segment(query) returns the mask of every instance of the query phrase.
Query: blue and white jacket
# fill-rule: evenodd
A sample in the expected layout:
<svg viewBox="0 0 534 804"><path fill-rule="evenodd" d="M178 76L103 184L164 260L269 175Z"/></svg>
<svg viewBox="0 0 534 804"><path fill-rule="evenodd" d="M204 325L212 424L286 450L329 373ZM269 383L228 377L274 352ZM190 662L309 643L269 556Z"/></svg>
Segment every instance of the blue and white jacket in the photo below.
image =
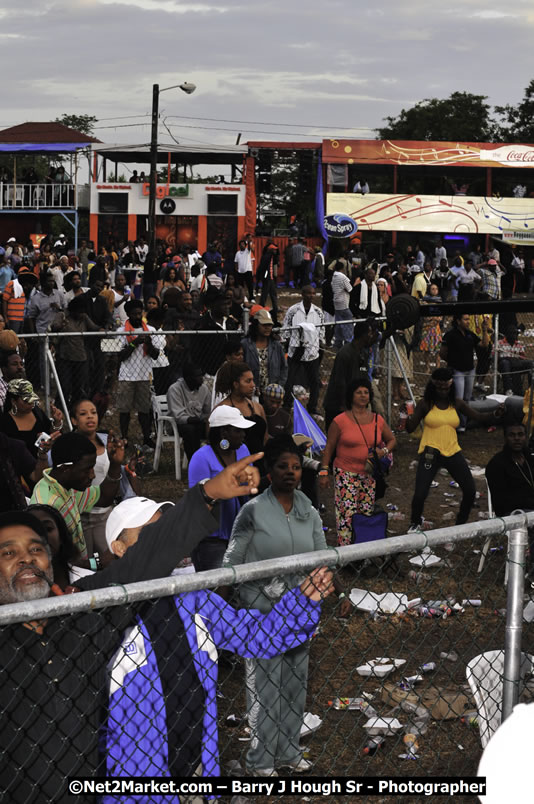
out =
<svg viewBox="0 0 534 804"><path fill-rule="evenodd" d="M271 658L303 643L311 637L320 619L321 604L310 600L297 587L286 593L267 615L253 609L235 609L213 592L201 590L174 597L176 611L181 620L193 660L194 668L203 689L204 709L202 720L201 760L203 776L216 776L220 774L216 698L218 669L217 662L217 649L225 649L247 658ZM102 747L106 754L106 774L111 777L170 776L166 701L168 692L160 675L157 661L158 645L152 643L145 623L138 615L136 624L127 629L120 647L109 664L109 716ZM115 798L112 794L103 798L104 804L132 804L147 800L147 795ZM178 804L178 795L150 797L150 801ZM177 624L177 633L182 631L181 625Z"/></svg>

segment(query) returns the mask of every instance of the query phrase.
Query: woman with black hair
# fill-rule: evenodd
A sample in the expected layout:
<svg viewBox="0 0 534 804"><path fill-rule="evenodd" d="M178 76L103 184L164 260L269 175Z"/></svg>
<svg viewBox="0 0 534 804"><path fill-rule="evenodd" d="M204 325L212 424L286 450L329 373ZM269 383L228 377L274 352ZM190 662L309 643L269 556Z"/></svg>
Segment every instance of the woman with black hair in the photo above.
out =
<svg viewBox="0 0 534 804"><path fill-rule="evenodd" d="M354 514L359 513L370 516L373 512L375 503L376 482L372 474L366 470L370 467L368 461L370 451L376 451L378 458L385 458L396 447L396 439L383 417L372 412L370 405L374 396L371 384L367 377L363 376L353 380L347 387L345 402L346 410L334 418L328 430L327 441L322 457L319 481L321 488L327 488L329 484L328 471L333 459L336 524L339 545L351 544L353 540L352 519Z"/></svg>
<svg viewBox="0 0 534 804"><path fill-rule="evenodd" d="M272 484L261 495L244 505L235 520L228 548L223 561L225 567L325 549L326 545L320 517L304 493L298 490L302 474L302 457L291 436L282 435L269 440L265 448L265 463ZM247 756L247 767L257 776L275 775L275 768L285 768L299 772L310 770L312 763L302 757L300 734L306 701L309 649L307 643L272 659L246 659L247 708L252 740ZM294 572L242 584L239 588L241 603L246 607L268 613L286 592L302 581L302 574Z"/></svg>
<svg viewBox="0 0 534 804"><path fill-rule="evenodd" d="M487 413L480 413L474 410L461 398L457 398L452 371L446 368L438 368L433 372L424 392L424 396L417 404L413 414L407 417L406 428L408 433L414 432L419 424L423 422L423 432L418 451L420 456L416 475L415 492L412 500L411 523L410 532L418 529L421 525L424 505L432 482L439 468L445 468L462 489L462 498L456 519L456 524L466 523L475 498L476 491L474 481L467 463L461 451L457 436L461 415L486 423L502 416L504 412L504 405L499 406L495 412Z"/></svg>
<svg viewBox="0 0 534 804"><path fill-rule="evenodd" d="M254 376L249 366L243 362L227 362L220 367L215 391L228 394L220 404L221 405L237 408L247 420L253 422L255 426L247 430L245 442L251 454L261 451L268 437L266 416L263 406L253 399L255 389Z"/></svg>
<svg viewBox="0 0 534 804"><path fill-rule="evenodd" d="M229 465L250 454L244 442L246 431L254 426L253 422L249 421L234 407L220 406L214 409L209 418L208 444L201 447L191 457L188 468L188 481L190 489L204 478L212 478ZM225 500L219 503L219 529L201 541L190 555L197 572L222 567L222 560L226 550L234 521L241 507L247 499L246 497L237 497L230 500Z"/></svg>

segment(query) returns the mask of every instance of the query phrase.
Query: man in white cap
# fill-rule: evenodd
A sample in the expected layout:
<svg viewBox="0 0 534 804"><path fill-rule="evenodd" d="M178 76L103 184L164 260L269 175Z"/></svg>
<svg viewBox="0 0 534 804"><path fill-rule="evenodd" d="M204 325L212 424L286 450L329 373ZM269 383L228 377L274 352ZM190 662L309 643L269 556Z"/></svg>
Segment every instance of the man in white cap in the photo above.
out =
<svg viewBox="0 0 534 804"><path fill-rule="evenodd" d="M208 421L209 426L208 443L198 449L191 458L188 468L188 485L193 486L203 478L216 476L223 466L228 466L250 454L244 442L246 430L254 426L254 422L245 418L237 408L224 405L220 405L212 411ZM222 561L228 545L234 520L243 504L248 501L248 497L241 496L220 503L219 527L203 539L192 552L191 556L196 572L222 567Z"/></svg>
<svg viewBox="0 0 534 804"><path fill-rule="evenodd" d="M248 658L271 658L306 642L314 631L320 615L318 602L332 591L331 574L325 567L313 571L303 583L283 596L267 616L253 610L235 610L213 592L202 590L149 602L138 612L136 624L126 631L121 645L108 667L110 675L109 708L106 729L106 757L107 775L117 777L163 776L188 777L200 769L204 776L219 776L216 691L218 670L217 651L223 648ZM118 505L109 517L106 527L106 536L110 550L118 556L124 556L135 543L143 527L157 521L162 515L161 508L173 503L158 503L145 498L132 498ZM178 804L178 797L169 796L160 799L168 804ZM112 796L105 796L102 804L120 801Z"/></svg>
<svg viewBox="0 0 534 804"><path fill-rule="evenodd" d="M125 628L133 625L131 644L139 631L135 613L129 609L113 607L104 611L88 612L44 620L16 623L0 628L0 664L4 673L0 693L0 750L6 761L0 764L0 789L10 804L66 800L68 776L97 776L100 768L103 711L107 701L107 662L115 655ZM217 500L256 492L260 474L250 463L262 457L262 452L239 461L189 491L175 506L169 506L159 519L144 526L136 543L129 546L126 555L103 570L76 581L82 591L166 576L218 522L210 512ZM42 523L29 513L18 511L0 515L0 543L6 547L0 567L0 605L46 598L54 578L50 552ZM169 727L178 740L193 749L191 759L198 762L202 725L196 718L189 731L186 700L201 698L205 710L215 711L215 684L206 695L198 682L209 653L203 654L184 668L184 676L175 673L169 704L182 695L182 711L174 718L172 705L168 706ZM143 657L132 650L124 654L124 664L113 673L112 694L128 682L128 669L143 668ZM302 600L307 618L301 630L290 607L301 598L298 589L287 611L298 640L306 639L319 606ZM173 646L181 657L197 619L192 613L187 633L173 631ZM277 624L271 626L273 643L281 650L290 648L292 637L285 643ZM178 661L170 649L164 674L167 679ZM271 642L264 629L260 635L250 634L250 641ZM140 713L146 703L138 697L128 705ZM164 751L167 731L153 750ZM185 768L188 762L181 754L177 766ZM129 774L127 769L118 768L110 775ZM316 585L328 587L320 575ZM232 638L240 638L239 622ZM165 628L166 621L158 617L155 621ZM139 750L149 747L139 739ZM178 608L170 597L172 612ZM196 678L194 689L186 686ZM157 716L165 718L165 711L159 710ZM154 512L143 521L153 520Z"/></svg>

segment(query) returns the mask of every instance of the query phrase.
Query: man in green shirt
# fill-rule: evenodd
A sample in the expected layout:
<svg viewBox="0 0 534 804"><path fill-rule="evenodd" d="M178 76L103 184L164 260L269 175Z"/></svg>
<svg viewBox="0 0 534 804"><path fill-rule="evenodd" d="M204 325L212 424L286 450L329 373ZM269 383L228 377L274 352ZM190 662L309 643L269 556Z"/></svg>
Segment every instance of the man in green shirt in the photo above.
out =
<svg viewBox="0 0 534 804"><path fill-rule="evenodd" d="M94 469L97 454L95 446L86 437L76 433L68 433L57 439L51 450L52 468L44 471L42 479L37 483L32 494L31 503L46 504L52 506L60 512L66 523L73 540L74 545L83 560L89 558L81 523L81 514L90 512L97 503L103 507L111 505L118 494L121 476L121 465L124 459L124 447L122 442L109 437L107 447L110 463L107 476L100 486L90 486L95 476Z"/></svg>

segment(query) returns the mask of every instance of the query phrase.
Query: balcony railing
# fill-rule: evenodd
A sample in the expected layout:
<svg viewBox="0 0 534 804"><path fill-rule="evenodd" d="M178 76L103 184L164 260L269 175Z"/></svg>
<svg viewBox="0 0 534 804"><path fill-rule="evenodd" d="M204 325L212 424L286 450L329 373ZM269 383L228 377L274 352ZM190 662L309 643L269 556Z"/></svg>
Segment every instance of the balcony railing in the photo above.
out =
<svg viewBox="0 0 534 804"><path fill-rule="evenodd" d="M25 209L75 208L75 188L73 184L67 183L8 183L0 182L0 210Z"/></svg>

